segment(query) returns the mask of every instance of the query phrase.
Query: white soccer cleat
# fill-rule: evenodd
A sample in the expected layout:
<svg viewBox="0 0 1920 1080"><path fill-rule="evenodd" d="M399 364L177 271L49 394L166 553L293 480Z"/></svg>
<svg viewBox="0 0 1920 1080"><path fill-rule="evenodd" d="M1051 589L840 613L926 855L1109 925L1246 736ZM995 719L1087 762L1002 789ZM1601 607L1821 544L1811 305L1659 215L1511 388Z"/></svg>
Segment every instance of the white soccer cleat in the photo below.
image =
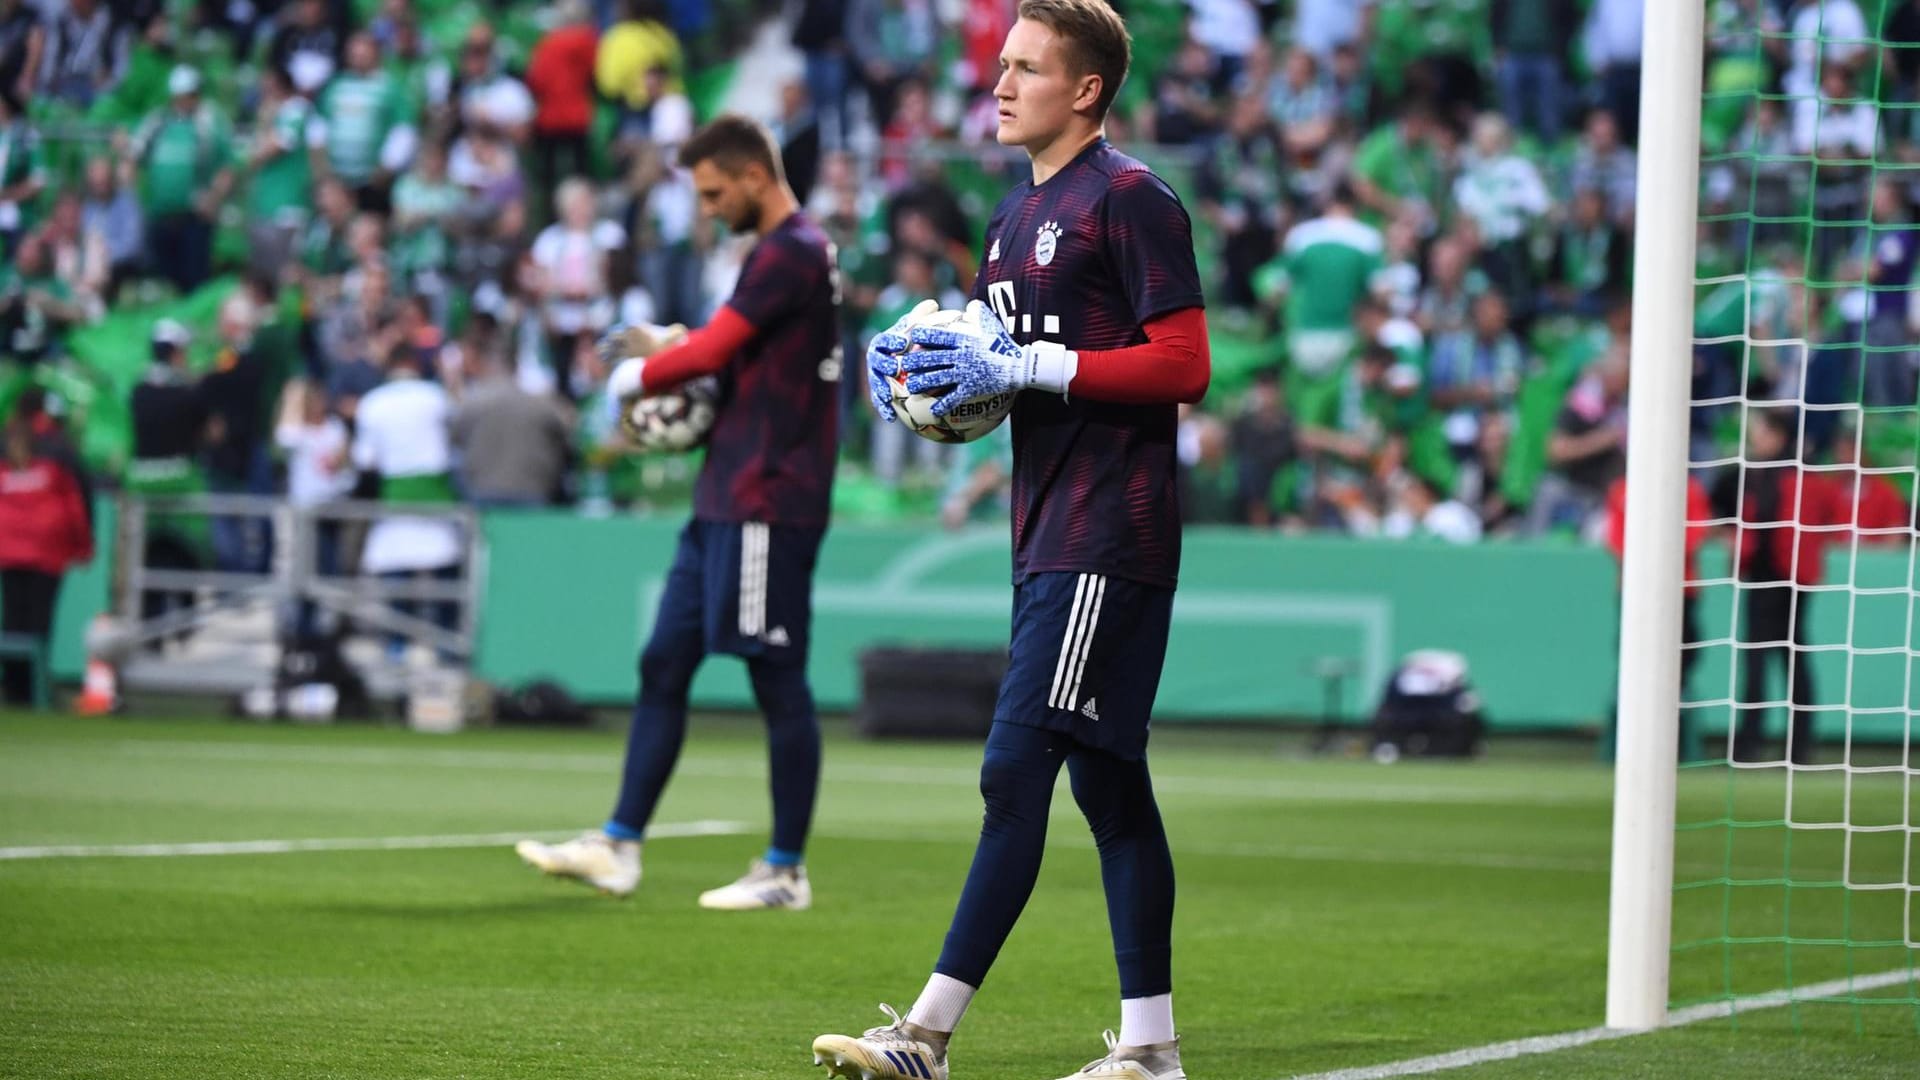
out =
<svg viewBox="0 0 1920 1080"><path fill-rule="evenodd" d="M906 1022L889 1006L882 1004L879 1008L893 1020L890 1025L870 1029L858 1038L831 1034L819 1036L813 1043L814 1063L826 1067L828 1076L857 1080L949 1080L945 1043L937 1043L919 1028Z"/></svg>
<svg viewBox="0 0 1920 1080"><path fill-rule="evenodd" d="M806 910L811 906L811 889L803 866L782 867L772 865L761 859L755 859L746 875L725 886L703 892L699 899L700 907L712 910L738 911L771 909Z"/></svg>
<svg viewBox="0 0 1920 1080"><path fill-rule="evenodd" d="M613 897L626 897L634 891L641 878L640 844L635 841L614 839L595 829L563 843L549 844L533 840L522 840L515 847L516 853L529 864L549 875L577 880Z"/></svg>
<svg viewBox="0 0 1920 1080"><path fill-rule="evenodd" d="M1102 1034L1109 1051L1106 1057L1090 1063L1077 1072L1060 1080L1084 1080L1090 1076L1110 1080L1187 1080L1180 1063L1178 1038L1171 1042L1142 1046L1123 1046L1118 1044L1115 1032L1108 1030Z"/></svg>

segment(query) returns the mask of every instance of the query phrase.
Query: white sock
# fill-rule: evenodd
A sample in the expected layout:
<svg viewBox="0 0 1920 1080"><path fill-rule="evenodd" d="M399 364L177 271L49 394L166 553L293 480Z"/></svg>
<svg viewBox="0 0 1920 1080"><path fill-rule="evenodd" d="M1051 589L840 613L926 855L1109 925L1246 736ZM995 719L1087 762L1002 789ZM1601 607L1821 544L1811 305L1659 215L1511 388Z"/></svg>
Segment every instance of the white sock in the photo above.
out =
<svg viewBox="0 0 1920 1080"><path fill-rule="evenodd" d="M1171 993L1142 998L1123 999L1121 1028L1118 1037L1118 1045L1133 1047L1153 1045L1171 1042L1175 1039Z"/></svg>
<svg viewBox="0 0 1920 1080"><path fill-rule="evenodd" d="M976 987L935 972L905 1018L911 1023L933 1031L949 1033L954 1031L976 992Z"/></svg>

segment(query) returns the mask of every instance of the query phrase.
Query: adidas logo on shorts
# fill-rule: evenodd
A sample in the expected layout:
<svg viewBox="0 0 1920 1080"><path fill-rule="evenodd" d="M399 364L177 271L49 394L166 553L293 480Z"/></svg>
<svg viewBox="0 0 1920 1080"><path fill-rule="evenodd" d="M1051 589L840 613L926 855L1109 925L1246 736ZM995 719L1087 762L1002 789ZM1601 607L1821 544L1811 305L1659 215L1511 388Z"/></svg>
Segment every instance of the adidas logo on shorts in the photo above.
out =
<svg viewBox="0 0 1920 1080"><path fill-rule="evenodd" d="M1096 706L1096 702L1094 698L1089 698L1079 710L1081 714L1098 723L1099 719Z"/></svg>

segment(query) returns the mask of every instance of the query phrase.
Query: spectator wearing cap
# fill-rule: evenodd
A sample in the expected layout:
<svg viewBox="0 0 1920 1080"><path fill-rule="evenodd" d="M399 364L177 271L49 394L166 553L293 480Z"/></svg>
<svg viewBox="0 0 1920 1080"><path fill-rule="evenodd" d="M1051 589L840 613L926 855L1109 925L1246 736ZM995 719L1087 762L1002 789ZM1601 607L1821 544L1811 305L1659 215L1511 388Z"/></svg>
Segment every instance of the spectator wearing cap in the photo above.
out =
<svg viewBox="0 0 1920 1080"><path fill-rule="evenodd" d="M116 163L106 156L88 160L84 177L84 197L81 207L83 229L102 238L108 265L108 276L103 295L109 303L116 296L122 283L138 271L144 256L144 218L132 184L134 170L131 162Z"/></svg>
<svg viewBox="0 0 1920 1080"><path fill-rule="evenodd" d="M91 523L79 481L67 467L38 449L31 420L17 411L0 430L0 631L30 637L45 649L50 639L61 580L68 568L91 561L93 551ZM9 705L30 702L30 671L17 660L0 667L0 692Z"/></svg>
<svg viewBox="0 0 1920 1080"><path fill-rule="evenodd" d="M132 138L128 154L138 163L144 212L148 222L149 265L183 293L192 292L210 277L214 222L233 180L228 121L220 108L201 99L202 76L193 66L175 66L168 79L169 105L143 122Z"/></svg>
<svg viewBox="0 0 1920 1080"><path fill-rule="evenodd" d="M593 67L599 41L592 14L585 0L564 0L555 7L559 24L535 45L527 65L526 82L535 102L533 138L538 182L545 191L554 191L563 178L588 174L590 161L587 140L595 107Z"/></svg>
<svg viewBox="0 0 1920 1080"><path fill-rule="evenodd" d="M0 258L10 258L19 236L32 224L29 215L34 201L46 185L39 138L24 112L21 99L8 90L0 87Z"/></svg>
<svg viewBox="0 0 1920 1080"><path fill-rule="evenodd" d="M138 490L156 490L148 487L150 481L164 481L166 486L197 469L195 458L205 436L208 415L205 397L199 384L187 372L187 350L192 338L186 326L169 317L156 322L151 334L152 362L132 392L130 404L133 440L133 462L128 471L128 485Z"/></svg>
<svg viewBox="0 0 1920 1080"><path fill-rule="evenodd" d="M203 390L187 371L187 350L192 338L186 327L173 319L160 319L151 331L151 362L131 394L132 456L122 481L128 493L141 496L170 496L205 492L205 472L198 457L208 434L209 411ZM148 521L144 564L157 569L188 570L204 567L209 543L205 517L157 515ZM193 604L193 593L150 592L140 598L144 619Z"/></svg>

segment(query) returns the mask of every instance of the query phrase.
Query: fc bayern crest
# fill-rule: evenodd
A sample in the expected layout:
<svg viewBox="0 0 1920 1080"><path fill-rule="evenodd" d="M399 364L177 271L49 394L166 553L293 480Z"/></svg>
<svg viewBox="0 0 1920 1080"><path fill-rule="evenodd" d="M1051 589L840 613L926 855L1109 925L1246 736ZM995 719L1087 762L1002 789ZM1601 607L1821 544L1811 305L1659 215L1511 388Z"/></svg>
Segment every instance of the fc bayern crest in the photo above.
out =
<svg viewBox="0 0 1920 1080"><path fill-rule="evenodd" d="M1041 225L1038 231L1035 249L1035 259L1037 264L1041 266L1049 265L1055 257L1058 241L1063 232L1056 221L1050 221Z"/></svg>

